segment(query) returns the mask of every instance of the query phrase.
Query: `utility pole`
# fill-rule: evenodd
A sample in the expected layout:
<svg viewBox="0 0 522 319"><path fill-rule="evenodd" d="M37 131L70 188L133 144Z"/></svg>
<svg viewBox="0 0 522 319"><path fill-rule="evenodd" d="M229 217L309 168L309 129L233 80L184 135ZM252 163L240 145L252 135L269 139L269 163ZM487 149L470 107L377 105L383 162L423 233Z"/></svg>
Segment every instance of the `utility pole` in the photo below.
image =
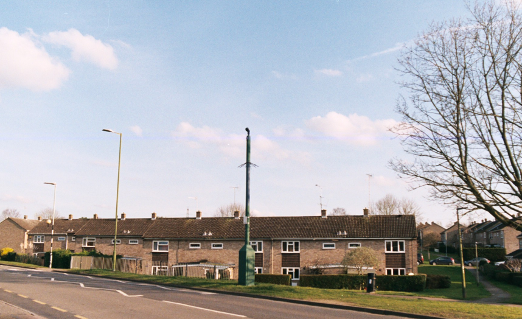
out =
<svg viewBox="0 0 522 319"><path fill-rule="evenodd" d="M255 253L250 244L250 166L255 164L250 163L250 130L246 127L247 134L246 163L239 167L246 166L246 193L245 214L244 218L245 230L245 245L240 249L239 254L238 285L249 286L254 285L255 279L254 269L255 263Z"/></svg>

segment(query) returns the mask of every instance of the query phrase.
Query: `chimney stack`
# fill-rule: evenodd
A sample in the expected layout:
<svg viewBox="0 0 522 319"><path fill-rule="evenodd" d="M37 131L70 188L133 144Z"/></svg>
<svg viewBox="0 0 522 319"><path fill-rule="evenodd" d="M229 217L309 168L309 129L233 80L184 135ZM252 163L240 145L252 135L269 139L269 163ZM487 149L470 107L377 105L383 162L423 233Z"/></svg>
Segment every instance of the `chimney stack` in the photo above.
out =
<svg viewBox="0 0 522 319"><path fill-rule="evenodd" d="M327 211L326 209L322 209L321 212L321 217L326 219L327 217Z"/></svg>
<svg viewBox="0 0 522 319"><path fill-rule="evenodd" d="M24 219L26 220L28 216L26 215L24 215Z"/></svg>
<svg viewBox="0 0 522 319"><path fill-rule="evenodd" d="M363 216L365 217L369 217L369 210L368 208L364 208L363 211Z"/></svg>
<svg viewBox="0 0 522 319"><path fill-rule="evenodd" d="M69 220L72 220L73 219L73 215L71 214L69 214Z"/></svg>
<svg viewBox="0 0 522 319"><path fill-rule="evenodd" d="M196 211L196 219L201 219L201 211L197 210L199 211Z"/></svg>
<svg viewBox="0 0 522 319"><path fill-rule="evenodd" d="M38 216L38 221L41 221L42 219L42 217L40 216Z"/></svg>
<svg viewBox="0 0 522 319"><path fill-rule="evenodd" d="M93 219L98 219L98 214L94 214L93 217Z"/></svg>
<svg viewBox="0 0 522 319"><path fill-rule="evenodd" d="M155 212L152 213L152 218L150 219L155 220L156 219L156 215L157 216Z"/></svg>
<svg viewBox="0 0 522 319"><path fill-rule="evenodd" d="M237 209L235 212L234 210L234 217L235 219L239 219L240 217L240 213Z"/></svg>
<svg viewBox="0 0 522 319"><path fill-rule="evenodd" d="M125 220L126 219L126 215L127 214L123 213L121 215L121 220Z"/></svg>

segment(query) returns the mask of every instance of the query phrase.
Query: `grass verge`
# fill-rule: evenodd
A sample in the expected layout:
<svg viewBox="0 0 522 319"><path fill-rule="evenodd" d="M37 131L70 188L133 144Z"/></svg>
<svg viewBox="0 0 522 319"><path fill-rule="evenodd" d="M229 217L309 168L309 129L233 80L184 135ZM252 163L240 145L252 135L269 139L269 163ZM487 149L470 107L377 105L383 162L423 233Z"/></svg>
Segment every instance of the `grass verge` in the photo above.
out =
<svg viewBox="0 0 522 319"><path fill-rule="evenodd" d="M46 268L43 266L36 265L23 263L8 261L4 261L0 260L0 265L4 265L20 267L33 269L40 268Z"/></svg>
<svg viewBox="0 0 522 319"><path fill-rule="evenodd" d="M222 281L194 278L139 275L101 270L74 270L70 272L106 277L165 285L202 288L257 295L340 304L381 309L448 318L507 318L512 319L522 317L522 308L491 305L473 304L454 301L439 301L422 299L423 295L417 294L404 295L393 292L386 292L390 296L384 296L376 294L368 294L362 291L325 289L320 289L305 287L295 287L266 284L258 284L248 287L237 285L237 281Z"/></svg>

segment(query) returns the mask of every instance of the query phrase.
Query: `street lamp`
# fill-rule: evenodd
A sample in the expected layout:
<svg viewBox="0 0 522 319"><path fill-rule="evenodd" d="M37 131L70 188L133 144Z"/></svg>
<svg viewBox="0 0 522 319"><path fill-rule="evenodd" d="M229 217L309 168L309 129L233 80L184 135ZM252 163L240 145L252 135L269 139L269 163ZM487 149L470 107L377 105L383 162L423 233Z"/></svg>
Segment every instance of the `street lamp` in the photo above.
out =
<svg viewBox="0 0 522 319"><path fill-rule="evenodd" d="M50 259L49 268L52 269L53 253L53 247L54 227L55 208L56 200L56 183L48 182L44 182L44 184L50 185L54 185L54 191L53 208L52 219L51 234L51 238L50 245L51 243L50 250ZM49 224L49 219L48 222Z"/></svg>
<svg viewBox="0 0 522 319"><path fill-rule="evenodd" d="M120 138L119 149L118 171L117 182L117 192L116 201L115 222L115 229L114 240L113 261L113 271L117 270L116 269L116 254L117 234L118 212L118 207L119 189L120 171L121 155L122 137L122 133L119 133L114 131L110 129L104 129L101 131L108 132L118 134Z"/></svg>

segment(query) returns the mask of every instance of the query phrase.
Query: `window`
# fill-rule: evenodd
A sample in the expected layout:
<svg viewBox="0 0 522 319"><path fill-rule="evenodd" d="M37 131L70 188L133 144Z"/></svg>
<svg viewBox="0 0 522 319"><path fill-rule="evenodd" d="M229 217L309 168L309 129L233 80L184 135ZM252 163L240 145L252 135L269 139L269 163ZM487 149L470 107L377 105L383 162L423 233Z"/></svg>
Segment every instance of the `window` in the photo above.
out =
<svg viewBox="0 0 522 319"><path fill-rule="evenodd" d="M96 239L94 238L85 237L82 241L82 247L95 247L95 243Z"/></svg>
<svg viewBox="0 0 522 319"><path fill-rule="evenodd" d="M201 244L199 243L189 243L189 249L199 249L201 248Z"/></svg>
<svg viewBox="0 0 522 319"><path fill-rule="evenodd" d="M71 241L74 242L75 242L75 237L71 237Z"/></svg>
<svg viewBox="0 0 522 319"><path fill-rule="evenodd" d="M385 252L388 253L404 253L405 251L405 242L402 240L389 240L385 241Z"/></svg>
<svg viewBox="0 0 522 319"><path fill-rule="evenodd" d="M45 237L44 235L35 235L33 239L33 242L36 243L44 243Z"/></svg>
<svg viewBox="0 0 522 319"><path fill-rule="evenodd" d="M116 239L116 243L117 245L121 244L121 239ZM112 239L111 242L112 245L114 245L114 239Z"/></svg>
<svg viewBox="0 0 522 319"><path fill-rule="evenodd" d="M223 249L223 243L212 243L211 245L211 249Z"/></svg>
<svg viewBox="0 0 522 319"><path fill-rule="evenodd" d="M263 272L263 267L255 267L254 270L255 274L262 274Z"/></svg>
<svg viewBox="0 0 522 319"><path fill-rule="evenodd" d="M251 241L250 244L252 247L254 251L254 252L258 253L262 253L263 251L263 242L261 241Z"/></svg>
<svg viewBox="0 0 522 319"><path fill-rule="evenodd" d="M134 245L138 244L140 242L136 239L130 239L129 242L129 244Z"/></svg>
<svg viewBox="0 0 522 319"><path fill-rule="evenodd" d="M300 252L299 241L283 241L282 244L282 252L285 253L296 253Z"/></svg>
<svg viewBox="0 0 522 319"><path fill-rule="evenodd" d="M334 249L336 248L335 243L323 243L323 249Z"/></svg>
<svg viewBox="0 0 522 319"><path fill-rule="evenodd" d="M287 267L283 267L285 268L282 268L282 274L288 274L292 276L291 279L299 279L299 276L300 268Z"/></svg>
<svg viewBox="0 0 522 319"><path fill-rule="evenodd" d="M168 252L169 248L169 242L167 241L153 241L153 251L156 252Z"/></svg>
<svg viewBox="0 0 522 319"><path fill-rule="evenodd" d="M386 268L386 274L389 275L405 275L405 268Z"/></svg>
<svg viewBox="0 0 522 319"><path fill-rule="evenodd" d="M502 230L500 233L500 237L503 238L504 238L504 233Z"/></svg>
<svg viewBox="0 0 522 319"><path fill-rule="evenodd" d="M359 243L349 243L348 246L348 248L360 248L361 246L361 244Z"/></svg>
<svg viewBox="0 0 522 319"><path fill-rule="evenodd" d="M491 239L493 234L491 232L489 235L490 240Z"/></svg>
<svg viewBox="0 0 522 319"><path fill-rule="evenodd" d="M60 241L65 241L65 237L58 237L57 240Z"/></svg>
<svg viewBox="0 0 522 319"><path fill-rule="evenodd" d="M152 275L168 275L168 266L152 266Z"/></svg>

